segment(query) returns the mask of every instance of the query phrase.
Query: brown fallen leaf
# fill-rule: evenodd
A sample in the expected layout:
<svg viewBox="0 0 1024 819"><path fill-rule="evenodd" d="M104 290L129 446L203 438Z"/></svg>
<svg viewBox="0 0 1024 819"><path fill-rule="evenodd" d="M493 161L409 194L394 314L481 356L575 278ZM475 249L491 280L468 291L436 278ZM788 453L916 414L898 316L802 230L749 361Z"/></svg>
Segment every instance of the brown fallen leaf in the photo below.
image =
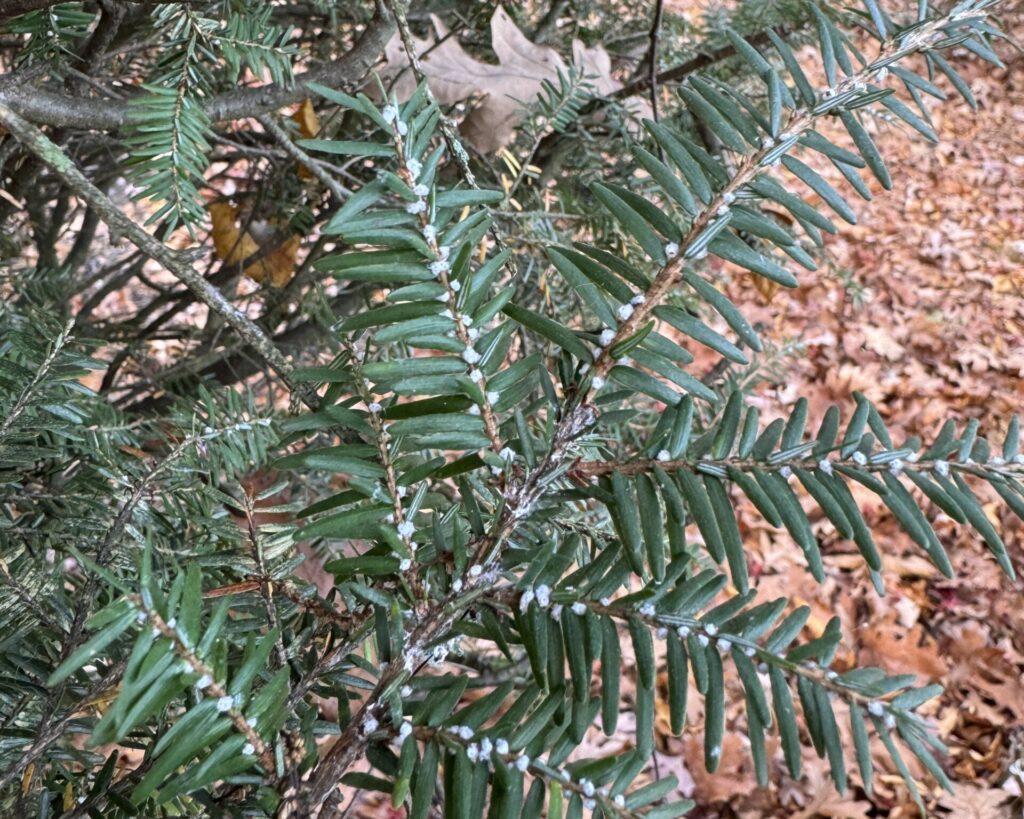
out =
<svg viewBox="0 0 1024 819"><path fill-rule="evenodd" d="M939 801L940 806L948 810L954 819L1009 819L1013 814L1008 803L1012 795L1001 789L995 788L981 788L959 783L953 793L944 793Z"/></svg>
<svg viewBox="0 0 1024 819"><path fill-rule="evenodd" d="M693 779L694 787L692 796L701 804L730 801L751 792L757 786L749 754L742 739L738 733L730 732L724 735L718 771L708 774L704 764L703 738L687 734L682 737L682 758Z"/></svg>
<svg viewBox="0 0 1024 819"><path fill-rule="evenodd" d="M475 96L482 97L459 128L467 141L479 153L493 153L510 141L523 113L523 106L540 94L544 80L557 84L559 72L567 71L566 63L554 48L531 43L500 4L491 18L491 46L498 60L496 64L481 61L467 53L438 17L430 16L435 37L421 40L414 37L415 48L432 91L441 105L454 105ZM393 79L393 91L399 99L406 99L414 92L416 84L401 38L396 34L385 48L386 63L379 73L386 85ZM612 93L623 86L611 75L611 59L602 47L587 48L581 43L573 43L574 60L601 93ZM646 101L636 98L629 102L640 114L648 110ZM366 87L372 93L374 84Z"/></svg>
<svg viewBox="0 0 1024 819"><path fill-rule="evenodd" d="M763 303L767 304L771 302L775 296L781 289L781 285L762 276L756 275L751 275L751 280L755 289L762 297Z"/></svg>
<svg viewBox="0 0 1024 819"><path fill-rule="evenodd" d="M920 624L909 630L902 629L895 622L887 621L863 627L857 633L860 649L858 660L860 664L878 666L890 673L913 673L924 679L934 682L943 678L947 671L947 666L934 640L926 636Z"/></svg>
<svg viewBox="0 0 1024 819"><path fill-rule="evenodd" d="M862 328L865 348L878 354L889 360L896 361L903 357L906 353L905 348L900 344L889 330L883 327L869 325Z"/></svg>
<svg viewBox="0 0 1024 819"><path fill-rule="evenodd" d="M791 819L816 819L820 817L829 817L829 819L868 819L873 806L870 802L842 796L838 792L824 764L818 759L813 759L805 763L805 791L808 801L801 809L790 814Z"/></svg>
<svg viewBox="0 0 1024 819"><path fill-rule="evenodd" d="M962 687L979 697L972 710L982 711L981 695L995 704L996 713L992 715L996 724L1002 721L999 712L1004 710L1011 715L1014 722L1018 723L1024 719L1024 681L1018 668L1007 660L1002 650L990 644L990 639L981 625L973 622L967 622L952 630L952 638L949 642L948 651L952 661L950 676L953 685ZM967 705L973 707L969 697Z"/></svg>
<svg viewBox="0 0 1024 819"><path fill-rule="evenodd" d="M926 559L915 555L902 556L898 555L882 554L883 571L888 574L902 578L930 578L936 576L938 572L933 563ZM865 565L863 557L859 554L843 554L826 556L826 561L829 565L849 571L862 569Z"/></svg>
<svg viewBox="0 0 1024 819"><path fill-rule="evenodd" d="M314 138L319 133L320 127L320 123L316 112L310 99L306 98L291 116L292 120L297 123L300 133L303 138Z"/></svg>

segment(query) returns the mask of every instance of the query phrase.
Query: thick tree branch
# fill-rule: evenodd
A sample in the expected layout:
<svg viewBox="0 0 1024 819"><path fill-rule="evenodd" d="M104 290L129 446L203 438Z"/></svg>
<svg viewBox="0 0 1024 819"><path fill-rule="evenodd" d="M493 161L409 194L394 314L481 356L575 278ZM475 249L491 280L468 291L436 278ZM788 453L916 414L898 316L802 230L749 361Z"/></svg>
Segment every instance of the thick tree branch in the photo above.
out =
<svg viewBox="0 0 1024 819"><path fill-rule="evenodd" d="M360 82L376 61L395 30L394 21L384 8L380 8L351 49L336 61L304 73L291 84L269 83L258 87L237 89L215 97L206 105L206 111L212 121L227 121L257 116L299 101L311 95L307 84L315 83L334 88L353 85ZM120 129L128 123L131 107L129 102L75 97L30 86L12 84L0 90L0 102L28 121L41 125L107 131ZM16 0L21 3L35 0Z"/></svg>
<svg viewBox="0 0 1024 819"><path fill-rule="evenodd" d="M22 14L51 7L64 0L0 0L0 21L12 18ZM183 2L183 0L119 0L134 5L146 5L151 6L168 2Z"/></svg>
<svg viewBox="0 0 1024 819"><path fill-rule="evenodd" d="M128 217L101 191L89 181L66 155L37 128L0 102L0 123L33 154L50 167L71 191L89 205L114 234L124 236L144 253L158 262L189 288L200 300L221 317L259 354L290 389L308 406L315 409L319 402L315 392L304 386L294 384L291 378L292 366L261 329L250 319L238 310L178 253L156 239Z"/></svg>

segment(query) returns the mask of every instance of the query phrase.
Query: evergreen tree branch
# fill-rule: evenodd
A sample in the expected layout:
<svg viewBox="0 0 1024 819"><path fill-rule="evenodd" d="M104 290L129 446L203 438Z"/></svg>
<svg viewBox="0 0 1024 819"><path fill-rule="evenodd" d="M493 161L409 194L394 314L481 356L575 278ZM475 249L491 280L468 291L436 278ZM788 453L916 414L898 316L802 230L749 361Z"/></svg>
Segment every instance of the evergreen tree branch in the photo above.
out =
<svg viewBox="0 0 1024 819"><path fill-rule="evenodd" d="M503 505L491 533L473 540L466 549L472 556L465 574L458 582L459 593L451 593L425 613L406 643L404 655L382 668L377 685L316 770L300 801L305 807L321 805L343 774L363 755L366 746L384 698L408 679L426 646L446 633L467 604L494 581L489 568L501 553L503 544L529 514L554 480L572 467L568 462L570 444L596 421L596 410L587 403L589 388L568 399L545 458L528 474L508 481L502 494ZM661 303L678 278L688 249L704 239L716 220L721 218L738 190L752 180L769 161L796 143L796 136L789 136L776 146L755 151L740 162L731 179L696 216L686 236L670 254L670 261L660 270L641 302L637 303L630 317L621 323L611 342L595 351L594 372L601 377L615 364L608 351L638 331L655 306ZM951 19L942 17L898 41L885 42L878 58L864 69L841 81L826 97L839 97L872 77L879 68L926 45ZM785 124L785 134L799 134L823 113L799 108ZM290 808L280 815L291 815Z"/></svg>
<svg viewBox="0 0 1024 819"><path fill-rule="evenodd" d="M377 683L348 725L314 771L309 782L305 783L302 792L283 804L277 815L282 818L307 815L301 811L320 806L328 797L347 770L361 758L372 734L367 728L375 723L382 702L389 693L397 690L410 678L417 667L426 657L426 647L447 633L452 625L473 602L484 595L495 579L494 573L484 572L478 576L474 585L449 594L427 611L411 634L401 656L382 668Z"/></svg>
<svg viewBox="0 0 1024 819"><path fill-rule="evenodd" d="M297 803L304 808L322 804L344 774L364 753L368 738L364 728L367 718L373 716L388 693L398 688L410 677L431 643L448 633L452 625L475 600L486 594L496 580L496 572L488 569L500 553L503 544L532 509L563 463L565 449L573 438L593 423L593 414L584 408L568 413L569 423L559 427L554 444L545 461L520 484L510 483L505 490L505 505L491 532L467 543L467 552L473 556L463 578L453 585L453 590L424 613L408 640L402 655L382 669L377 684L330 751L324 757ZM290 804L279 813L280 817L295 816L295 804Z"/></svg>
<svg viewBox="0 0 1024 819"><path fill-rule="evenodd" d="M65 0L6 0L0 7L0 21L13 18L34 11L50 8ZM145 6L152 6L166 3L183 2L188 2L188 0L122 0L132 5Z"/></svg>
<svg viewBox="0 0 1024 819"><path fill-rule="evenodd" d="M445 289L446 303L455 325L456 336L464 348L463 357L470 366L480 359L474 348L475 338L479 331L470 327L471 319L463 315L459 307L459 292L450 277L449 249L441 246L437 238L436 231L430 232L431 223L427 210L423 206L416 215L427 244L437 260L438 280ZM475 369L479 376L476 380L484 397L479 406L493 451L497 454L502 450L497 418L493 409L486 379L481 370ZM418 170L408 162L403 137L396 117L392 136L401 176L409 187L415 189L418 182ZM453 125L448 121L452 129L446 130L443 123L448 119L442 114L441 127L449 151L464 158L459 161L459 166L468 184L475 189L479 188L468 166L465 150L457 140ZM500 249L504 249L504 244L492 225L491 231ZM396 16L401 22L400 9L396 8ZM409 31L406 23L405 32Z"/></svg>
<svg viewBox="0 0 1024 819"><path fill-rule="evenodd" d="M70 341L71 323L64 330L54 341L49 351L30 381L24 388L7 413L0 424L0 451L2 451L4 441L8 436L18 419L30 404L34 394L45 381L64 346Z"/></svg>
<svg viewBox="0 0 1024 819"><path fill-rule="evenodd" d="M130 522L137 507L151 490L153 483L187 453L202 442L211 440L238 429L230 427L223 429L212 429L187 437L165 456L159 459L131 488L92 556L97 566L104 567L108 563L115 545ZM48 697L45 714L40 720L35 739L16 766L0 775L0 787L12 779L63 735L64 728L78 712L77 708L57 721L53 720L67 685L66 679ZM100 581L98 574L91 573L80 593L66 637L61 641L60 659L66 659L82 644L86 621L92 607L95 603ZM110 672L93 689L85 701L90 700L117 683L123 668L123 663Z"/></svg>
<svg viewBox="0 0 1024 819"><path fill-rule="evenodd" d="M276 778L276 769L272 752L236 704L235 700L215 678L214 670L197 657L194 651L185 643L172 622L165 621L156 610L146 606L142 598L136 595L129 598L143 619L149 622L154 630L171 641L174 653L186 663L191 671L200 677L199 687L204 697L216 700L218 710L226 713L237 731L245 736L249 746L242 751L247 755L255 755L268 778L272 780Z"/></svg>
<svg viewBox="0 0 1024 819"><path fill-rule="evenodd" d="M800 108L793 110L784 123L778 144L766 145L741 158L727 182L695 215L691 225L679 242L671 245L667 263L659 270L650 286L637 301L627 318L620 323L612 338L597 351L592 370L595 378L603 379L615 364L615 359L609 353L640 330L657 307L662 304L681 278L685 263L692 257L699 258L704 251L703 246L728 224L731 204L741 189L788 151L816 120L826 115L828 110L818 108ZM896 60L927 47L930 42L941 36L943 27L957 20L955 15L930 21L906 36L885 40L876 58L857 72L845 77L818 97L837 99L875 79L881 69ZM580 400L586 400L589 390L580 395Z"/></svg>
<svg viewBox="0 0 1024 819"><path fill-rule="evenodd" d="M920 92L943 98L931 80L875 60L872 81L848 88L869 60L828 21L819 20L827 89L814 91L785 44L772 40L801 93L735 34L729 38L767 94L754 99L709 77L681 90L697 126L673 108L651 132L663 159L636 145L632 156L657 180L635 187L632 163L605 144L573 165L608 181L591 189L614 216L612 231L588 210L580 224L513 225L530 283L508 278L485 233L501 190L472 190L493 168L469 161L425 84L401 0L381 0L378 13L393 16L421 87L407 102L313 89L343 109L340 127L297 147L279 118L257 117L283 149L250 149L240 136L203 184L232 184L254 220L320 230L320 239L302 266L325 281L302 275L266 300L259 326L284 360L284 339L313 341L319 329L331 333L312 366L288 375L324 398L319 409L272 427L258 422L248 390L210 395L199 367L265 367L240 331L226 341L195 334L196 354L120 393L128 417L84 389L65 364L84 356L66 349L12 423L0 470L16 475L1 504L12 511L10 578L0 575L0 624L26 630L25 654L8 658L15 694L4 699L4 721L23 737L4 754L7 807L61 801L71 816L121 812L122 796L145 816L194 804L299 817L332 812L340 784L390 791L393 805L419 818L436 812L439 787L448 814L561 813L668 817L687 811L654 755L656 704L663 700L676 735L687 727L687 691L703 694L705 767L712 773L721 761L726 725L747 735L758 783L767 786L778 755L764 743L766 728L777 732L790 776L798 781L804 744L812 743L842 793L850 766L835 718L848 712L864 788L873 779L867 728L873 724L913 794L916 786L893 743L897 737L943 786L949 781L929 750L945 751L916 709L939 692L903 676L835 663L842 632L837 617L813 640L799 641L811 610L781 598L757 605L736 508L740 491L772 526L788 530L818 582L826 575L804 494L861 553L880 595L885 571L853 483L877 495L942 573L954 573L920 495L954 520L977 530L1010 578L1012 559L968 481L981 480L1023 518L1019 423L1014 419L998 456L973 421L960 436L951 421L926 450L915 436L895 444L880 413L862 397L841 435L839 408L830 408L810 442L806 400L764 426L737 379L721 395L685 371L693 356L653 318L743 366L740 345L761 353L757 331L704 274L703 252L726 260L738 240L755 255L736 264L780 283L796 283L776 251L813 270L814 260L760 203L788 202L813 243L833 225L768 171L777 160L842 215L850 206L788 153L798 143L833 158L859 192L861 165L891 185L871 139L850 133L864 160L813 131L814 117L880 102L929 137ZM107 140L79 134L63 154L43 138L33 153L59 170L34 197L41 244L87 210L116 231L123 227L71 172L111 164L87 146ZM127 350L148 339L180 339L189 327L160 327L195 291L146 283L157 295L125 322L95 325ZM634 744L620 755L589 757L580 740L599 714L606 734L619 730L621 653L628 640L636 660ZM56 67L77 48L90 10L68 3L31 36ZM15 403L61 329L51 317L0 356L16 376L8 403ZM137 744L146 758L111 787L98 754L72 744L68 732L90 733L95 749ZM982 12L959 31L952 16L937 51L962 42L989 56L984 0L953 7ZM323 207L323 185L295 179L289 157L313 168L317 152L353 157L319 167L349 187ZM290 451L270 468L297 472L259 495L244 481L240 498L222 489L262 466L275 443ZM930 23L903 27L866 0L884 55L895 37L910 47ZM330 557L314 587L292 579L303 540ZM259 2L233 21L248 44L305 42L307 35L259 37ZM701 322L705 310L674 307L684 283L737 334L737 344ZM100 715L81 706L101 673L121 682L116 701ZM180 433L154 457L152 428L131 415L155 407ZM205 447L204 435L234 411L251 434ZM739 674L748 702L734 725L723 669ZM879 87L890 72L908 83L920 117ZM338 698L334 746L320 745L322 699ZM261 58L210 52L195 64L253 68ZM705 152L689 139L702 122L722 138L723 152ZM176 382L194 392L180 412L153 388ZM367 298L357 315L336 316L354 290ZM255 155L286 172L266 180L257 162L236 173ZM79 560L70 583L68 566L21 542ZM547 243L571 229L578 252ZM574 211L569 182L548 189ZM653 759L655 784L631 784ZM34 594L50 619L21 611ZM546 118L565 86L537 102ZM216 294L227 267L201 280ZM167 25L143 36L154 45L173 30ZM80 288L103 287L117 264ZM277 80L292 70L278 62L264 73ZM429 662L455 673L421 673ZM546 304L525 289L537 280ZM568 293L570 309L550 311Z"/></svg>
<svg viewBox="0 0 1024 819"><path fill-rule="evenodd" d="M447 731L429 728L414 728L411 735L421 741L432 741L449 748L469 751L471 760L481 756L497 764L503 764L531 774L535 778L542 780L550 787L554 786L569 794L577 794L581 799L584 809L592 811L600 805L602 815L624 819L642 819L643 814L626 808L626 795L611 796L607 787L597 788L586 778L574 780L568 770L555 768L540 759L532 759L523 752L501 752L497 750L481 753L479 743L473 741L472 735L464 736L467 732L457 730L460 726L454 726Z"/></svg>
<svg viewBox="0 0 1024 819"><path fill-rule="evenodd" d="M394 21L405 52L417 81L424 87L427 97L437 108L440 114L438 125L447 148L449 156L453 157L465 182L476 191L481 189L469 164L469 155L459 139L457 127L453 120L443 111L432 91L416 49L415 40L410 30L406 14L407 2L403 4L402 0L384 0ZM492 225L489 231L499 251L507 251L507 243L496 225ZM505 264L512 276L517 275L513 256L510 253Z"/></svg>
<svg viewBox="0 0 1024 819"><path fill-rule="evenodd" d="M123 674L125 664L121 662L112 668L87 691L74 708L70 709L59 719L51 721L52 713L41 720L39 729L33 742L23 753L17 762L0 772L0 788L6 787L20 776L56 742L62 737L71 724L79 718L81 711L99 700L118 685Z"/></svg>

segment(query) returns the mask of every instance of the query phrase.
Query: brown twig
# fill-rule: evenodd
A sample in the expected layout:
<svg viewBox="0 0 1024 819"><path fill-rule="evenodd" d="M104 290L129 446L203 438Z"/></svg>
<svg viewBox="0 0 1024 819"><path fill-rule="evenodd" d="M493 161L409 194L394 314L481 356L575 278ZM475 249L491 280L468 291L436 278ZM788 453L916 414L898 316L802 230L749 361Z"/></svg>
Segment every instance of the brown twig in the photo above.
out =
<svg viewBox="0 0 1024 819"><path fill-rule="evenodd" d="M652 107L652 117L655 122L659 121L658 88L659 41L663 15L663 0L656 0L652 23L649 35L650 43L646 59L648 70L649 94Z"/></svg>
<svg viewBox="0 0 1024 819"><path fill-rule="evenodd" d="M691 74L734 55L736 50L730 45L707 52L698 54L692 58L678 65L655 74L653 78L654 83L663 84L684 79ZM613 99L624 99L646 91L652 84L652 77L649 75L636 78L611 94ZM771 40L765 31L746 38L752 46L757 47L765 44ZM774 29L775 33L782 37L789 33L789 29L780 26Z"/></svg>

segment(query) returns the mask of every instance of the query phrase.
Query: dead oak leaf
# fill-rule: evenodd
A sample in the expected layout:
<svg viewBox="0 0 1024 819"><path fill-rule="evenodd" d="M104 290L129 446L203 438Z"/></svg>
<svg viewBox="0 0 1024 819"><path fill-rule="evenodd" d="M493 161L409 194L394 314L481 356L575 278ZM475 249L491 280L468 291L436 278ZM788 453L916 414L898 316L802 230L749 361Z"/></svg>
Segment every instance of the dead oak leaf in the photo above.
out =
<svg viewBox="0 0 1024 819"><path fill-rule="evenodd" d="M558 85L559 74L567 71L567 64L555 49L531 42L518 27L500 4L491 18L491 45L498 63L484 62L467 53L438 16L430 16L434 37L425 39L412 38L430 88L440 105L454 105L475 96L481 98L460 125L460 131L468 143L481 154L493 153L510 142L524 112L523 106L538 96L545 81ZM393 80L392 92L400 99L407 99L415 91L416 81L400 36L396 34L385 47L385 65L379 72L386 85ZM574 43L573 51L579 67L601 93L612 93L622 87L611 75L611 59L602 47L590 48Z"/></svg>
<svg viewBox="0 0 1024 819"><path fill-rule="evenodd" d="M557 80L559 71L567 70L564 61L553 48L533 44L525 37L502 7L498 5L491 20L491 45L499 60L497 64L483 62L470 55L437 16L430 16L436 37L425 39L412 38L430 88L440 105L453 105L474 96L483 97L459 127L463 135L478 152L491 153L509 142L518 123L523 103L532 99L539 93L545 80ZM386 64L380 71L383 81L394 80L392 91L399 99L407 99L415 91L416 81L400 36L396 34L385 47Z"/></svg>
<svg viewBox="0 0 1024 819"><path fill-rule="evenodd" d="M860 645L859 664L880 667L891 673L912 673L934 682L940 680L947 672L946 664L935 641L928 637L920 625L906 631L893 622L884 622L858 629L857 638Z"/></svg>
<svg viewBox="0 0 1024 819"><path fill-rule="evenodd" d="M613 76L611 56L603 46L588 47L580 40L574 39L572 44L573 62L576 68L581 71L601 97L609 98L623 87L623 83ZM653 112L650 101L645 97L633 96L621 101L631 113L639 118L650 118Z"/></svg>
<svg viewBox="0 0 1024 819"><path fill-rule="evenodd" d="M950 816L956 819L1010 819L1012 812L1008 803L1011 797L1006 791L996 788L981 788L959 783L953 793L944 792L939 801L939 805L950 812Z"/></svg>
<svg viewBox="0 0 1024 819"><path fill-rule="evenodd" d="M978 624L968 621L955 630L949 643L948 653L952 660L951 679L953 684L967 690L979 698L970 705L977 712L985 712L982 697L989 699L995 704L996 708L1012 714L1015 722L1024 721L1024 684L1019 668L1008 661L1000 649L990 644L989 638ZM988 714L996 725L1000 723L999 712Z"/></svg>
<svg viewBox="0 0 1024 819"><path fill-rule="evenodd" d="M810 797L808 802L800 811L790 814L791 819L816 819L820 817L828 817L832 819L869 819L873 806L870 802L844 797L839 794L830 778L826 776L820 766L812 765L807 768L807 788Z"/></svg>
<svg viewBox="0 0 1024 819"><path fill-rule="evenodd" d="M882 327L868 325L860 329L864 336L864 344L865 348L893 362L899 360L907 354L905 349L888 330Z"/></svg>
<svg viewBox="0 0 1024 819"><path fill-rule="evenodd" d="M749 755L742 738L737 733L729 732L724 735L718 771L714 773L707 772L704 763L703 739L689 734L684 734L682 759L693 779L693 797L701 803L726 802L748 794L757 786Z"/></svg>

